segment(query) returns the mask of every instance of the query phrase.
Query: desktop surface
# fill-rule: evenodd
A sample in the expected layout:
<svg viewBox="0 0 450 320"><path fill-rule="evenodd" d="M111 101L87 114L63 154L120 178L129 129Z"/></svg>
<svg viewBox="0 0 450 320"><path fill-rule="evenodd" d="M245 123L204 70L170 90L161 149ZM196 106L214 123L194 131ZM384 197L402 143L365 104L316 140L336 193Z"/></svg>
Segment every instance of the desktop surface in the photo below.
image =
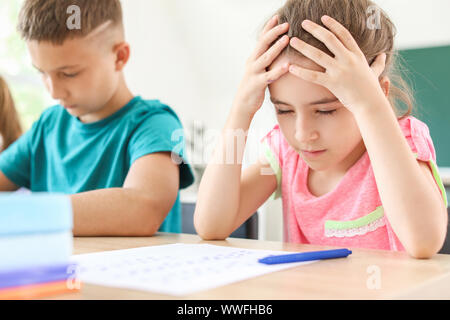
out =
<svg viewBox="0 0 450 320"><path fill-rule="evenodd" d="M258 300L345 299L450 299L450 255L439 254L428 260L413 259L403 252L349 248L353 251L349 258L325 260L284 270L185 296L173 296L141 291L99 286L83 283L80 293L55 296L48 299L177 299L188 300L195 299L246 300L253 299ZM275 250L297 252L335 249L331 247L231 238L224 241L204 241L196 235L163 233L158 233L152 237L139 237L135 238L117 237L74 238L74 254L80 254L176 243L192 243L220 245L251 249Z"/></svg>

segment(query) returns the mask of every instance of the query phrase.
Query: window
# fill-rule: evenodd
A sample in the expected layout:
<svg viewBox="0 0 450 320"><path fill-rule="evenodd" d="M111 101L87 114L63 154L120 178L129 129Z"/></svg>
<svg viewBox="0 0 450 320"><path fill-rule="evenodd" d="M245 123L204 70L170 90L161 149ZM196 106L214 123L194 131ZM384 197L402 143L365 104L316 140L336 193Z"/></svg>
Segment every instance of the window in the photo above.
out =
<svg viewBox="0 0 450 320"><path fill-rule="evenodd" d="M0 1L0 73L8 83L21 119L24 130L28 130L34 121L38 119L42 111L47 107L55 103L45 89L38 73L32 66L27 50L25 42L21 39L16 29L19 11L22 4L23 0Z"/></svg>

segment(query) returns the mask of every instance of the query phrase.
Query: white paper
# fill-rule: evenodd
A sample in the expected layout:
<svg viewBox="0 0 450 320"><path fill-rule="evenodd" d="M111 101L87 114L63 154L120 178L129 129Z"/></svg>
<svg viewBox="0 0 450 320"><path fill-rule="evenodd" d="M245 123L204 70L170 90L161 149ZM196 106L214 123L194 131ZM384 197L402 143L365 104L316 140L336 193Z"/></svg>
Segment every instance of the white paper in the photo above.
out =
<svg viewBox="0 0 450 320"><path fill-rule="evenodd" d="M267 265L259 263L258 259L271 255L286 254L285 251L254 250L205 244L171 244L164 245L77 255L72 256L72 260L78 263L77 275L82 282L97 285L142 290L171 295L185 295L204 290L210 289L276 271L314 262L314 261Z"/></svg>

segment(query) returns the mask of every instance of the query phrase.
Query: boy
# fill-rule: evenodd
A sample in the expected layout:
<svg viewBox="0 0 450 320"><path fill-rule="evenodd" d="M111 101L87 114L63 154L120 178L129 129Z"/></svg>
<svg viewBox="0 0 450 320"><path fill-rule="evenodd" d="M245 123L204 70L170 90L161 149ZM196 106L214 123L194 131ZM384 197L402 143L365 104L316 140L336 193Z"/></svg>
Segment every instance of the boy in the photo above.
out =
<svg viewBox="0 0 450 320"><path fill-rule="evenodd" d="M147 101L131 93L126 84L122 70L129 59L130 47L125 41L120 0L25 0L19 18L18 30L26 42L34 66L41 74L45 85L49 92L60 104L46 110L30 130L0 156L0 191L13 191L23 186L34 192L59 192L71 194L74 218L74 236L149 236L158 231L181 232L181 216L178 190L192 184L193 178L189 165L182 160L184 151L180 136L181 124L174 111L157 100ZM78 8L79 18L79 28L69 28L67 20L70 16L68 8Z"/></svg>

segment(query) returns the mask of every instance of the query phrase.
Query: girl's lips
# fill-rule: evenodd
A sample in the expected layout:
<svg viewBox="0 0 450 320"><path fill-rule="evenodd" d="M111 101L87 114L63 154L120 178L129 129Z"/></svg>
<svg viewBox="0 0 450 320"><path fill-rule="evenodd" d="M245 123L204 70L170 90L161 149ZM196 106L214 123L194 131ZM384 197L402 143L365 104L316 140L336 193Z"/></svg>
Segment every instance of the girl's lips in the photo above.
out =
<svg viewBox="0 0 450 320"><path fill-rule="evenodd" d="M314 158L318 157L323 154L326 150L322 150L313 152L310 152L302 150L302 154L309 158Z"/></svg>

